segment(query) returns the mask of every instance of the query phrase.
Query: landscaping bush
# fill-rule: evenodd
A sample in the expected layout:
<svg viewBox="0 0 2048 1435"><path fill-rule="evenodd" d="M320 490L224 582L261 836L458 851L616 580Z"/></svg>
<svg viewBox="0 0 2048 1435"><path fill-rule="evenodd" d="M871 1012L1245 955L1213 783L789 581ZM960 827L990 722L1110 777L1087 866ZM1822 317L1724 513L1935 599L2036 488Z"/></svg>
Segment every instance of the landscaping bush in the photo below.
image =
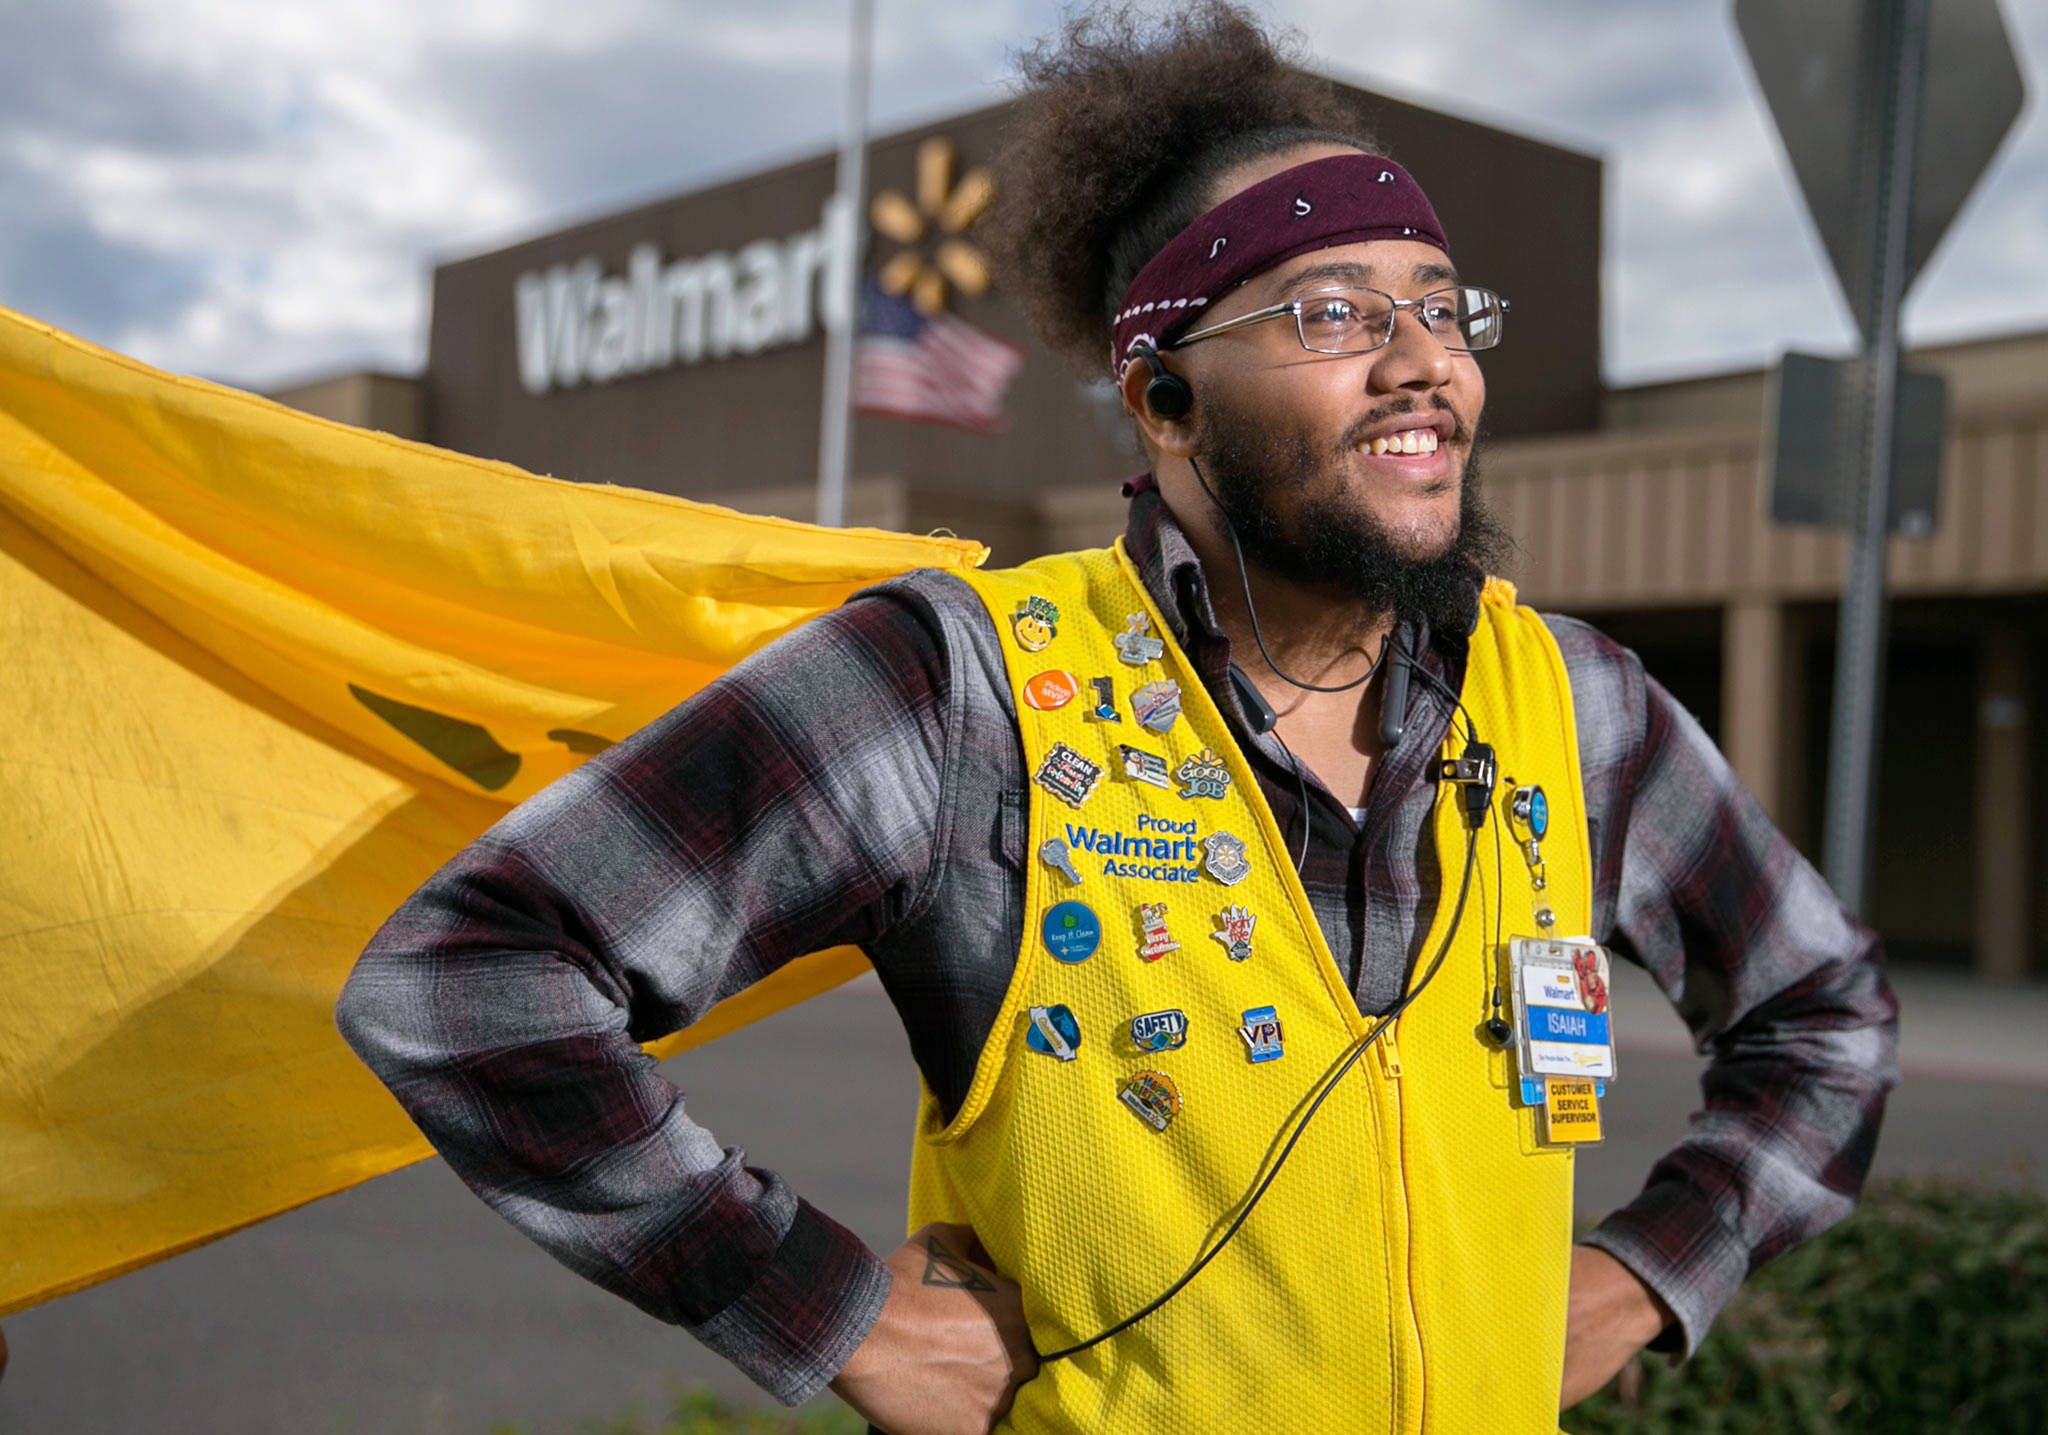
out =
<svg viewBox="0 0 2048 1435"><path fill-rule="evenodd" d="M2035 1435L2048 1427L2048 1200L2029 1189L1924 1180L1874 1184L1855 1216L1764 1269L1743 1289L1688 1364L1673 1371L1661 1357L1643 1356L1613 1385L1568 1412L1563 1423L1573 1435L1925 1435L1935 1432Z"/></svg>
<svg viewBox="0 0 2048 1435"><path fill-rule="evenodd" d="M2031 1189L1924 1180L1873 1184L1854 1217L1767 1267L1737 1295L1691 1361L1674 1371L1661 1356L1641 1356L1610 1387L1569 1411L1562 1422L1571 1435L2029 1435L2048 1429L2048 1199ZM732 1409L702 1389L680 1391L666 1420L647 1424L631 1413L582 1425L577 1435L861 1435L866 1424L836 1402L797 1413ZM499 1427L492 1435L525 1435L519 1427Z"/></svg>

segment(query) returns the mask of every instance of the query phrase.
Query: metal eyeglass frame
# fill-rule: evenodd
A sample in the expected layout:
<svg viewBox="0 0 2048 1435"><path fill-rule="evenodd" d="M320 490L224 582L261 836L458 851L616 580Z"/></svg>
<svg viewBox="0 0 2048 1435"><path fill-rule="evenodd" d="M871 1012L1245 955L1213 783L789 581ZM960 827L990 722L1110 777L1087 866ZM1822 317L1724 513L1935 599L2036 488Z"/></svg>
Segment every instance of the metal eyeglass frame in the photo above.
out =
<svg viewBox="0 0 2048 1435"><path fill-rule="evenodd" d="M1495 291L1472 285L1454 285L1431 291L1417 299L1402 299L1364 286L1346 285L1312 290L1288 301L1246 313L1179 337L1163 349L1179 349L1200 340L1287 314L1296 317L1297 340L1306 351L1315 353L1350 354L1374 352L1392 341L1400 310L1416 309L1418 321L1445 349L1457 352L1481 352L1499 345L1499 338L1480 349L1445 343L1423 315L1429 302L1439 296L1468 290L1487 294L1498 305L1501 317L1509 311L1509 302ZM1309 344L1301 324L1301 309L1319 296L1335 293L1367 293L1379 296L1389 303L1385 333L1379 342L1363 349L1322 349Z"/></svg>

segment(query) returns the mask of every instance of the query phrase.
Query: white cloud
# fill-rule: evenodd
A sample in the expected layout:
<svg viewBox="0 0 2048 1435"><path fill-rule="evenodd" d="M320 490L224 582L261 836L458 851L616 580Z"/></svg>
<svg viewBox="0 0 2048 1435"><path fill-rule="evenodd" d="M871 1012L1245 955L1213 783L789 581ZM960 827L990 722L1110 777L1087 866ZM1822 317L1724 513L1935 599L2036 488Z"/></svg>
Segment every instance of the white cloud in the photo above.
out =
<svg viewBox="0 0 2048 1435"><path fill-rule="evenodd" d="M155 362L260 385L333 365L422 361L431 262L832 145L841 107L844 0L672 4L672 0L174 0L71 0L33 11L33 61L0 59L0 183L23 196L13 234L0 236L0 299ZM1606 348L1609 373L1623 381L1762 362L1784 345L1839 346L1849 339L1844 313L1740 54L1723 0L1644 5L1618 0L1435 0L1427 9L1358 5L1355 0L1283 0L1272 13L1304 32L1320 65L1393 94L1602 154L1608 163ZM1932 339L2048 323L2048 276L2040 240L2048 214L2048 133L2034 106L1908 306L1909 335ZM879 128L999 99L1015 51L1058 23L1054 0L963 6L932 0L881 0L874 107ZM2006 7L2034 83L2048 49L2048 6Z"/></svg>

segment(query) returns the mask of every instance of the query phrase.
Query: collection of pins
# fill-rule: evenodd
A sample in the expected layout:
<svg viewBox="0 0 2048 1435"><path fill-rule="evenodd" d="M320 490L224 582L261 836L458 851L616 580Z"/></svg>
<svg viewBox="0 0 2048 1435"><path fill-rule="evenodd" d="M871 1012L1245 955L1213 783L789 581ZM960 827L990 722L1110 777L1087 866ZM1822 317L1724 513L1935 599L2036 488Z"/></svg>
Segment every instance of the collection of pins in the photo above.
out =
<svg viewBox="0 0 2048 1435"><path fill-rule="evenodd" d="M1032 780L1052 796L1078 810L1111 769L1120 769L1122 780L1156 787L1186 801L1227 799L1232 779L1226 762L1208 746L1170 767L1168 756L1139 743L1113 742L1109 763L1097 762L1064 742L1054 741L1041 759ZM1123 724L1113 675L1085 675L1050 667L1033 675L1022 685L1022 703L1035 711L1058 711L1079 700L1088 723ZM1069 896L1053 903L1040 919L1041 942L1054 960L1067 965L1089 960L1102 945L1103 924L1094 909ZM1182 1109L1182 1094L1169 1074L1145 1068L1130 1075L1117 1093L1119 1101L1154 1131L1164 1131ZM1027 1049L1064 1062L1074 1061L1083 1041L1080 1020L1067 1005L1029 1005L1024 1033ZM1137 733L1169 734L1182 714L1180 685L1168 677L1138 683L1128 698L1128 712ZM1170 1008L1128 1018L1128 1054L1147 1055L1180 1050L1188 1040L1191 1022L1184 1009ZM1216 830L1201 838L1200 871L1221 886L1235 886L1253 871L1244 838ZM1166 901L1137 902L1132 915L1136 957L1149 964L1180 950ZM1056 604L1034 594L1010 617L1014 639L1025 652L1042 653L1058 636L1060 613ZM1132 613L1111 640L1121 664L1140 670L1165 656L1165 640L1153 632L1149 613ZM1282 1056L1281 1022L1271 1005L1243 1010L1237 1029L1249 1062L1266 1063ZM1208 934L1234 963L1250 959L1257 917L1240 902L1214 913L1215 930ZM1085 879L1068 842L1055 835L1039 844L1037 858L1062 888L1081 888Z"/></svg>

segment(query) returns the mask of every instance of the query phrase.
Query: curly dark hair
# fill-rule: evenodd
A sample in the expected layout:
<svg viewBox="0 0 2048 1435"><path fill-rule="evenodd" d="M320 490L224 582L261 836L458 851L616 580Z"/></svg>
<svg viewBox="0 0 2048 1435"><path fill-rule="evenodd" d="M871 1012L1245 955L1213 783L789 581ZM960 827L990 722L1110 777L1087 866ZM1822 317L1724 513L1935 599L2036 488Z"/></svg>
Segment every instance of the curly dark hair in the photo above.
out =
<svg viewBox="0 0 2048 1435"><path fill-rule="evenodd" d="M1131 279L1162 246L1208 207L1215 180L1236 165L1307 143L1332 142L1377 152L1373 138L1328 81L1298 69L1298 40L1270 37L1248 11L1224 0L1199 0L1158 15L1126 3L1069 16L1057 34L1019 57L1025 88L995 163L996 197L984 227L1002 285L1044 341L1085 371L1099 371L1106 361L1112 315Z"/></svg>

